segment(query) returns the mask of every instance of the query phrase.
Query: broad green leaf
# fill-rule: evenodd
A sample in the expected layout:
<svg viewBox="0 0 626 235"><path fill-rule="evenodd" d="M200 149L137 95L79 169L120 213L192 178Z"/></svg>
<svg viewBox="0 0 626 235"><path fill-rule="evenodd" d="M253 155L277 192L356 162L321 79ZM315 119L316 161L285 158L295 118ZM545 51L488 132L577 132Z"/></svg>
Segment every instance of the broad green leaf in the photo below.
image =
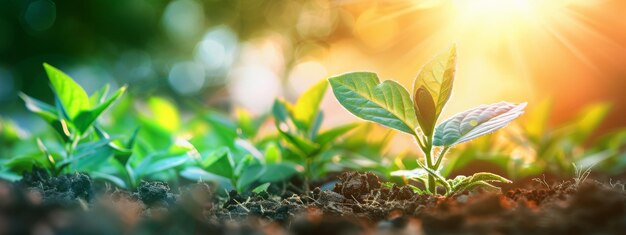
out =
<svg viewBox="0 0 626 235"><path fill-rule="evenodd" d="M378 77L375 73L363 72L354 72L330 78L329 80L334 93L339 103L356 116L366 120L375 122L413 135L417 126L417 121L413 104L406 89L396 82L387 80L381 83Z"/></svg>
<svg viewBox="0 0 626 235"><path fill-rule="evenodd" d="M126 87L122 87L112 96L107 99L102 103L97 106L93 109L81 111L78 115L73 122L80 132L83 133L87 130L106 109L110 107L112 103L119 99L122 96L126 89Z"/></svg>
<svg viewBox="0 0 626 235"><path fill-rule="evenodd" d="M518 117L523 114L525 108L528 103L516 104L505 102L486 105L482 105L478 107L458 114L442 123L436 128L432 143L437 146L450 146L465 142L492 132L505 126Z"/></svg>
<svg viewBox="0 0 626 235"><path fill-rule="evenodd" d="M444 107L451 95L455 73L456 61L456 48L454 45L449 51L438 56L423 67L415 80L413 88L415 111L422 129L426 135L431 136L434 126ZM429 100L427 96L431 97Z"/></svg>
<svg viewBox="0 0 626 235"><path fill-rule="evenodd" d="M221 143L214 143L218 146L225 146L234 147L235 140L238 136L237 129L237 123L234 122L226 116L218 112L210 110L211 111L205 111L203 117L210 125L214 129L211 133L216 135L220 140Z"/></svg>
<svg viewBox="0 0 626 235"><path fill-rule="evenodd" d="M211 173L225 177L230 178L234 177L234 167L235 163L230 152L224 150L220 150L217 155L213 155L208 158L203 164L205 170Z"/></svg>
<svg viewBox="0 0 626 235"><path fill-rule="evenodd" d="M256 187L252 190L253 193L257 193L258 194L262 192L266 192L270 185L270 183L265 183Z"/></svg>
<svg viewBox="0 0 626 235"><path fill-rule="evenodd" d="M81 86L79 85L66 74L54 67L44 62L44 68L48 76L55 94L58 98L64 109L67 113L70 119L73 119L78 116L81 111L88 110L90 107L90 101L88 96Z"/></svg>
<svg viewBox="0 0 626 235"><path fill-rule="evenodd" d="M246 170L251 166L255 165L259 165L261 163L258 159L253 156L249 154L245 154L242 159L237 159L235 164L236 164L234 172L235 177L240 177L245 170Z"/></svg>
<svg viewBox="0 0 626 235"><path fill-rule="evenodd" d="M259 178L265 171L266 170L264 165L251 165L253 166L248 166L245 171L243 171L241 175L237 181L237 187L236 187L239 192L243 192L248 186L258 180Z"/></svg>
<svg viewBox="0 0 626 235"><path fill-rule="evenodd" d="M359 125L356 123L351 123L345 125L339 126L326 131L317 136L318 137L314 140L320 145L325 145L335 140L339 137L347 133L357 127Z"/></svg>
<svg viewBox="0 0 626 235"><path fill-rule="evenodd" d="M320 146L317 144L307 139L297 135L289 133L283 130L278 129L281 136L285 139L288 144L293 147L298 151L305 156L311 156L318 152Z"/></svg>
<svg viewBox="0 0 626 235"><path fill-rule="evenodd" d="M264 153L264 155L266 163L270 164L274 163L278 163L282 162L282 155L281 151L279 147L276 143L272 142L266 146Z"/></svg>
<svg viewBox="0 0 626 235"><path fill-rule="evenodd" d="M295 165L287 163L281 163L279 164L267 164L265 173L261 176L259 180L262 182L277 182L286 180L290 178L290 177L298 172Z"/></svg>
<svg viewBox="0 0 626 235"><path fill-rule="evenodd" d="M147 176L159 172L164 171L175 168L186 163L189 159L189 155L183 154L185 155L173 156L169 156L155 161L156 155L153 155L144 159L142 163L135 170L136 175L139 177L143 176Z"/></svg>
<svg viewBox="0 0 626 235"><path fill-rule="evenodd" d="M322 80L304 92L300 97L295 104L293 108L293 115L300 127L304 130L309 130L313 124L319 111L320 104L326 92L328 86L328 82L326 80Z"/></svg>
<svg viewBox="0 0 626 235"><path fill-rule="evenodd" d="M189 166L182 170L180 173L181 176L188 179L201 182L206 181L213 181L219 183L223 187L229 190L235 187L231 183L230 179L226 178L225 177L208 172L200 168L193 166Z"/></svg>

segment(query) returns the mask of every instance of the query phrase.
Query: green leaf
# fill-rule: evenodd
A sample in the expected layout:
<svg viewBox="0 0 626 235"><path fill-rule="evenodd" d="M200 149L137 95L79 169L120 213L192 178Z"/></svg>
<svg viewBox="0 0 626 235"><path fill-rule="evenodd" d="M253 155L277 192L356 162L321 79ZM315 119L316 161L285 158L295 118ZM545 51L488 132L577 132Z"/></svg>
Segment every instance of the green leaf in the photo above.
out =
<svg viewBox="0 0 626 235"><path fill-rule="evenodd" d="M423 67L415 80L413 88L415 112L423 132L428 136L432 134L434 126L444 107L451 95L455 73L456 59L456 48L454 45L449 51L438 56Z"/></svg>
<svg viewBox="0 0 626 235"><path fill-rule="evenodd" d="M237 125L241 130L243 135L247 138L254 138L257 134L262 125L267 119L268 115L262 115L254 119L251 114L246 110L241 108L237 108L235 112L237 117Z"/></svg>
<svg viewBox="0 0 626 235"><path fill-rule="evenodd" d="M148 105L150 110L152 114L152 121L159 127L171 133L179 129L180 125L180 120L178 111L175 105L171 102L163 98L153 97L148 100Z"/></svg>
<svg viewBox="0 0 626 235"><path fill-rule="evenodd" d="M227 185L233 187L230 182L230 179L226 178L225 177L208 172L200 168L193 166L189 166L182 170L180 173L181 176L191 180L200 181L214 181L219 183L223 185Z"/></svg>
<svg viewBox="0 0 626 235"><path fill-rule="evenodd" d="M272 107L272 113L274 117L276 126L278 129L282 129L286 132L295 132L297 128L296 124L294 123L292 114L293 106L284 100L280 99L276 99Z"/></svg>
<svg viewBox="0 0 626 235"><path fill-rule="evenodd" d="M328 86L327 80L322 80L304 92L300 97L295 104L293 108L293 115L295 119L299 125L301 129L306 131L310 130L318 114L320 105L325 94Z"/></svg>
<svg viewBox="0 0 626 235"><path fill-rule="evenodd" d="M54 67L46 63L43 64L43 65L50 81L55 94L59 100L71 120L78 116L81 111L88 110L90 107L90 100L83 88L79 85L66 74Z"/></svg>
<svg viewBox="0 0 626 235"><path fill-rule="evenodd" d="M325 145L335 140L339 137L347 133L357 127L359 125L356 123L351 123L345 125L339 126L328 130L320 134L315 140L319 145Z"/></svg>
<svg viewBox="0 0 626 235"><path fill-rule="evenodd" d="M38 147L43 154L44 154L44 158L45 158L48 164L48 169L55 169L56 162L55 162L54 158L40 138L38 138L36 139Z"/></svg>
<svg viewBox="0 0 626 235"><path fill-rule="evenodd" d="M470 178L469 176L469 182L473 183L474 182L480 181L491 182L508 183L512 183L511 181L501 176L492 173L484 172L474 173Z"/></svg>
<svg viewBox="0 0 626 235"><path fill-rule="evenodd" d="M338 101L349 111L356 116L371 121L411 134L415 134L415 129L417 125L417 121L413 104L406 89L396 82L387 80L381 83L378 77L375 73L363 72L356 72L337 76L329 79L333 91Z"/></svg>
<svg viewBox="0 0 626 235"><path fill-rule="evenodd" d="M435 104L431 95L427 89L423 86L415 90L414 97L414 101L415 111L416 117L419 123L422 130L426 136L431 136L433 132L436 121L438 117L437 116Z"/></svg>
<svg viewBox="0 0 626 235"><path fill-rule="evenodd" d="M266 192L270 185L270 183L265 183L263 184L258 186L252 190L253 193L257 193L258 194L262 192Z"/></svg>
<svg viewBox="0 0 626 235"><path fill-rule="evenodd" d="M126 89L126 87L121 87L115 94L99 105L93 109L89 110L81 111L79 115L75 119L73 122L80 132L83 133L88 129L105 110L111 106L111 104L117 100L122 96Z"/></svg>
<svg viewBox="0 0 626 235"><path fill-rule="evenodd" d="M154 155L148 157L136 168L135 172L138 177L151 175L152 174L163 171L175 168L184 164L189 160L189 156L185 154L184 155L174 156L170 156L157 160L153 160L157 157Z"/></svg>
<svg viewBox="0 0 626 235"><path fill-rule="evenodd" d="M295 165L287 163L281 163L279 164L267 164L265 173L261 176L259 180L262 182L277 182L286 180L298 172Z"/></svg>
<svg viewBox="0 0 626 235"><path fill-rule="evenodd" d="M97 106L102 103L106 100L106 97L110 89L110 85L108 84L107 84L95 92L89 97L90 101L90 106L93 107Z"/></svg>
<svg viewBox="0 0 626 235"><path fill-rule="evenodd" d="M90 175L93 179L100 179L108 181L120 187L124 188L128 188L124 180L114 175L109 174L100 172L91 172Z"/></svg>
<svg viewBox="0 0 626 235"><path fill-rule="evenodd" d="M69 139L70 133L66 123L59 116L57 111L54 107L47 104L31 97L23 93L18 94L22 100L24 100L27 109L40 117L56 130L59 135L67 142Z"/></svg>
<svg viewBox="0 0 626 235"><path fill-rule="evenodd" d="M253 156L249 154L247 154L242 157L244 158L237 159L235 164L236 164L234 171L234 173L235 177L240 177L244 171L248 169L251 166L260 164L259 160Z"/></svg>
<svg viewBox="0 0 626 235"><path fill-rule="evenodd" d="M234 143L238 136L237 129L237 123L233 122L230 118L220 113L215 111L210 110L204 112L203 118L207 121L214 130L212 133L216 135L219 139L221 143L216 143L217 146L225 146L234 147Z"/></svg>
<svg viewBox="0 0 626 235"><path fill-rule="evenodd" d="M22 177L21 174L16 174L12 172L1 169L0 172L0 179L2 179L12 182L20 181L19 180L23 178Z"/></svg>
<svg viewBox="0 0 626 235"><path fill-rule="evenodd" d="M566 133L572 136L570 137L577 143L581 143L590 138L591 135L596 131L598 127L605 119L611 109L611 105L607 103L600 102L585 107L577 116L571 123L569 127L572 133Z"/></svg>
<svg viewBox="0 0 626 235"><path fill-rule="evenodd" d="M311 156L315 154L319 150L320 146L317 144L305 138L301 137L297 135L291 134L283 130L279 129L279 132L281 136L285 139L288 144L296 149L302 154L305 156Z"/></svg>
<svg viewBox="0 0 626 235"><path fill-rule="evenodd" d="M207 160L203 164L204 169L209 172L218 175L225 177L230 179L230 178L234 177L234 167L235 163L229 150L217 150L220 152L217 152L211 156L209 156Z"/></svg>
<svg viewBox="0 0 626 235"><path fill-rule="evenodd" d="M528 103L516 104L505 102L486 105L482 105L478 107L458 114L442 123L436 128L433 140L433 144L437 146L450 146L465 142L492 132L505 126L518 117L523 114L525 108Z"/></svg>
<svg viewBox="0 0 626 235"><path fill-rule="evenodd" d="M237 185L236 187L239 192L243 192L248 186L258 180L263 173L265 172L265 167L262 165L257 165L259 164L256 165L248 166L245 171L243 171L241 175L237 181Z"/></svg>
<svg viewBox="0 0 626 235"><path fill-rule="evenodd" d="M282 162L282 155L281 151L279 147L276 143L272 142L266 146L264 153L264 155L266 163L270 164L274 163L278 163Z"/></svg>

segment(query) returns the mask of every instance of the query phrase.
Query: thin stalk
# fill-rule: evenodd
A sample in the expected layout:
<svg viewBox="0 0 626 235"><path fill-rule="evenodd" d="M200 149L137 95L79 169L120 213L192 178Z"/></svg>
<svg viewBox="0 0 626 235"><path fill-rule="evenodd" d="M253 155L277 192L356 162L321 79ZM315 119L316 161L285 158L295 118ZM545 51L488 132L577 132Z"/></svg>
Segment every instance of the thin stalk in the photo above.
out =
<svg viewBox="0 0 626 235"><path fill-rule="evenodd" d="M75 136L76 137L71 138L71 142L68 144L66 144L66 153L67 159L71 161L72 157L73 159L74 152L81 138L79 135ZM71 168L71 164L69 166L68 168Z"/></svg>
<svg viewBox="0 0 626 235"><path fill-rule="evenodd" d="M124 169L125 177L127 178L128 184L127 186L129 190L131 190L135 189L135 183L134 179L132 175L132 169L128 164L124 166L123 165Z"/></svg>
<svg viewBox="0 0 626 235"><path fill-rule="evenodd" d="M428 188L429 192L436 194L436 181L433 175L432 174L428 174ZM425 155L425 157L427 161L427 165L426 167L430 169L433 169L432 161L431 156L431 149L428 149L428 150Z"/></svg>
<svg viewBox="0 0 626 235"><path fill-rule="evenodd" d="M432 145L426 139L426 144L422 143L418 135L415 132L414 136L415 138L418 142L424 154L427 168L432 169L433 167L433 161L431 151L432 153ZM428 175L428 186L427 190L431 193L435 193L436 195L436 181L433 175L429 174Z"/></svg>
<svg viewBox="0 0 626 235"><path fill-rule="evenodd" d="M437 160L434 166L435 170L438 169L439 169L440 163L441 165L442 160L449 149L449 147L444 147L443 150L442 150L437 158Z"/></svg>
<svg viewBox="0 0 626 235"><path fill-rule="evenodd" d="M311 171L311 161L309 157L307 157L306 159L305 157L305 162L304 167L305 167L304 171L303 188L305 192L305 195L309 196L309 192L310 188L309 183L311 176L310 177Z"/></svg>

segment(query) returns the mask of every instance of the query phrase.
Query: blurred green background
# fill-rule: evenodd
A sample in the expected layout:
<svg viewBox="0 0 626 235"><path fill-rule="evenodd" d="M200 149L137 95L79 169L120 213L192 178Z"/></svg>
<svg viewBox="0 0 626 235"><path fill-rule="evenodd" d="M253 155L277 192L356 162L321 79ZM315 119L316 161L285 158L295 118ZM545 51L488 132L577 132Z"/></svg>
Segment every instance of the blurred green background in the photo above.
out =
<svg viewBox="0 0 626 235"><path fill-rule="evenodd" d="M27 114L17 95L20 91L48 102L53 100L40 64L47 62L67 72L90 93L109 82L115 88L128 83L132 96L141 99L151 96L167 96L181 104L194 101L230 112L236 107L242 107L255 114L266 113L277 95L292 100L317 81L332 75L356 70L378 72L383 79L395 79L408 87L421 66L433 56L456 42L459 49L458 77L452 104L443 113L444 118L479 104L506 100L518 102L528 101L531 108L546 98L554 101L551 124L563 123L574 117L582 106L605 101L613 104L613 110L600 127L603 133L624 126L626 103L623 92L626 57L626 24L623 20L625 2L617 0L562 0L548 1L526 0L386 0L382 1L284 0L93 0L89 1L69 0L0 0L0 115L16 121L24 129L38 129L36 118ZM331 125L355 120L332 99L326 99L322 107L335 115L328 119Z"/></svg>

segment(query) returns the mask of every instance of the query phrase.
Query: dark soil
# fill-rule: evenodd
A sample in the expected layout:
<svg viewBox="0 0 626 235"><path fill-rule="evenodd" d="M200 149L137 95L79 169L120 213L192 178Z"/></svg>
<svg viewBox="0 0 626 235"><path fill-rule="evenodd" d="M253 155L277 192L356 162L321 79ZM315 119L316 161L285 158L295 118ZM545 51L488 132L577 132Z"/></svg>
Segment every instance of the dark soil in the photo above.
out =
<svg viewBox="0 0 626 235"><path fill-rule="evenodd" d="M0 181L0 234L220 234L321 234L325 235L344 234L626 234L626 194L622 184L605 184L590 180L580 184L568 181L552 185L539 183L508 189L501 193L475 192L448 197L415 194L409 187L385 186L376 175L350 172L342 174L332 191L316 189L306 195L291 195L277 196L266 193L246 195L230 192L227 198L214 197L214 190L207 184L192 184L179 189L172 189L164 182L141 182L135 193L108 187L101 187L99 183L92 182L88 175L81 173L52 177L39 169L24 175L23 180L15 183Z"/></svg>

